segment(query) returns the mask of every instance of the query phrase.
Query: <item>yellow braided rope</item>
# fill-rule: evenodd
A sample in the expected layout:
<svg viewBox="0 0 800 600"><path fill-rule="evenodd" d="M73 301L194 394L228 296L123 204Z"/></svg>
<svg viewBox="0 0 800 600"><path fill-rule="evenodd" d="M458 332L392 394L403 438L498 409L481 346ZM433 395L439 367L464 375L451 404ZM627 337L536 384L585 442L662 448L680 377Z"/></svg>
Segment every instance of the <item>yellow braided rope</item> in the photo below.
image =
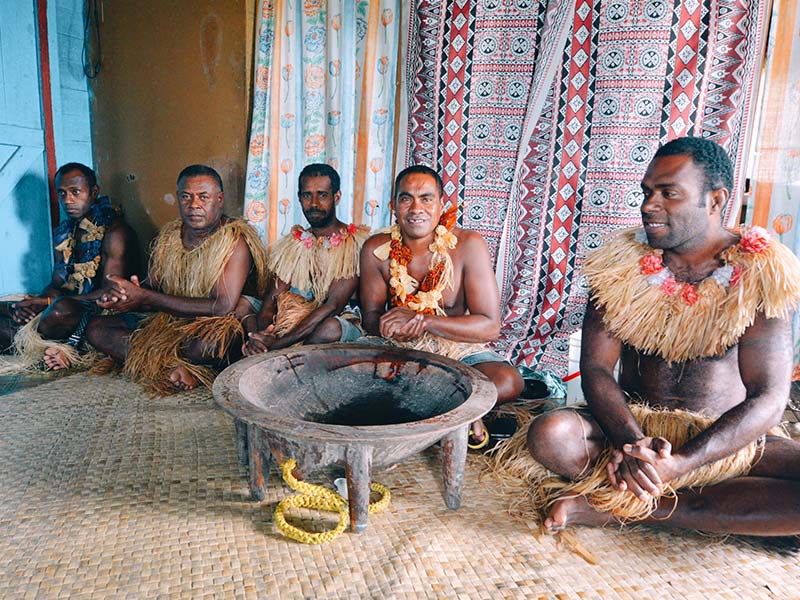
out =
<svg viewBox="0 0 800 600"><path fill-rule="evenodd" d="M274 512L274 521L279 531L287 537L306 544L319 544L329 542L339 536L346 528L349 522L349 504L341 495L321 486L299 481L291 474L296 466L296 459L288 459L281 467L283 479L292 489L301 493L285 499L279 502ZM284 513L288 508L306 508L339 513L339 520L337 526L332 530L316 533L306 531L288 523L285 518ZM375 502L369 503L368 514L374 514L381 512L388 506L391 496L390 490L382 484L371 483L371 490L381 494L381 498Z"/></svg>

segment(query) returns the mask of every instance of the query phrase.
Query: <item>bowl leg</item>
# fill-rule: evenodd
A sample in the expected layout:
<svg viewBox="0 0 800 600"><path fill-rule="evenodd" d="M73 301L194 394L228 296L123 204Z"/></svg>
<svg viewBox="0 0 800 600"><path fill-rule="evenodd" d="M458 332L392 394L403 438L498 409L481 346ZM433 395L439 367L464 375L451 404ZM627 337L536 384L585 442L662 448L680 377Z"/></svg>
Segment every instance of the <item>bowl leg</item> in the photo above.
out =
<svg viewBox="0 0 800 600"><path fill-rule="evenodd" d="M448 508L453 509L459 508L461 503L461 494L467 451L469 424L449 433L442 439L443 457L443 472L445 492L445 502Z"/></svg>
<svg viewBox="0 0 800 600"><path fill-rule="evenodd" d="M372 453L372 446L349 446L346 451L346 474L350 515L351 529L357 533L362 533L366 529L370 496Z"/></svg>
<svg viewBox="0 0 800 600"><path fill-rule="evenodd" d="M249 459L250 491L252 499L260 501L264 499L266 491L266 487L270 472L271 454L262 430L254 425L247 425L247 435Z"/></svg>
<svg viewBox="0 0 800 600"><path fill-rule="evenodd" d="M236 440L236 451L238 463L246 468L249 464L248 445L248 427L246 423L238 419L234 419Z"/></svg>

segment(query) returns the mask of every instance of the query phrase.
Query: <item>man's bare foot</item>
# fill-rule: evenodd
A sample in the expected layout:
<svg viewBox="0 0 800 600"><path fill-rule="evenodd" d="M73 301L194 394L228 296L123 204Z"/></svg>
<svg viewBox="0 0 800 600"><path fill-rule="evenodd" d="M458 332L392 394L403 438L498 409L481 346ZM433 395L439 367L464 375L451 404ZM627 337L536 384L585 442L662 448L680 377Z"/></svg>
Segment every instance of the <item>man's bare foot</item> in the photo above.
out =
<svg viewBox="0 0 800 600"><path fill-rule="evenodd" d="M71 364L67 356L57 347L49 347L45 349L43 358L44 362L48 369L55 371L61 370L69 368Z"/></svg>
<svg viewBox="0 0 800 600"><path fill-rule="evenodd" d="M481 449L486 447L489 441L489 434L482 420L478 420L470 425L468 444L469 448L476 450Z"/></svg>
<svg viewBox="0 0 800 600"><path fill-rule="evenodd" d="M613 520L609 514L599 512L592 508L585 496L574 496L557 500L552 507L544 523L545 529L552 533L562 530L568 525L604 526Z"/></svg>
<svg viewBox="0 0 800 600"><path fill-rule="evenodd" d="M182 365L180 365L173 370L169 377L170 383L180 390L189 390L193 389L197 386L198 381L187 368Z"/></svg>

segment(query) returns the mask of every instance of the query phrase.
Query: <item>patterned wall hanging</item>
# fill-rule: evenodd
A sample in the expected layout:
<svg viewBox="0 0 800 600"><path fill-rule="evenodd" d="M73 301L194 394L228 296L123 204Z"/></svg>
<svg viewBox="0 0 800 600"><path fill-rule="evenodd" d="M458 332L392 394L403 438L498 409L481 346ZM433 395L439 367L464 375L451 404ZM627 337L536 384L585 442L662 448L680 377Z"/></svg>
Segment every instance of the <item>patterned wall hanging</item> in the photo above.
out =
<svg viewBox="0 0 800 600"><path fill-rule="evenodd" d="M408 24L409 37L404 96L409 105L409 119L399 142L408 163L426 163L442 173L447 197L461 205L460 224L484 235L494 259L503 301L503 328L496 348L514 361L564 375L568 360L568 336L580 326L588 292L579 270L586 253L601 246L608 232L639 223L640 179L658 145L682 135L704 136L719 142L733 158L737 182L741 177L745 128L749 115L764 19L764 3L741 0L626 0L562 3L555 0L418 0ZM736 219L736 211L728 212L728 223Z"/></svg>

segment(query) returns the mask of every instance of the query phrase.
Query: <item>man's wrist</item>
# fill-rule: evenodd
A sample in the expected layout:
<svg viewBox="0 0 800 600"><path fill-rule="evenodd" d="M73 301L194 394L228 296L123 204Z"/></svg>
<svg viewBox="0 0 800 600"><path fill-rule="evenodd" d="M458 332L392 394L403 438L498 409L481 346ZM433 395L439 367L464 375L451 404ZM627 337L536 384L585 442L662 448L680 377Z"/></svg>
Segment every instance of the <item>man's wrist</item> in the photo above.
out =
<svg viewBox="0 0 800 600"><path fill-rule="evenodd" d="M428 332L431 324L431 320L433 316L433 315L423 313L422 316L422 328L423 332Z"/></svg>
<svg viewBox="0 0 800 600"><path fill-rule="evenodd" d="M155 296L157 292L148 288L144 288L140 287L142 293L141 300L143 304L153 304Z"/></svg>
<svg viewBox="0 0 800 600"><path fill-rule="evenodd" d="M640 432L627 432L616 436L609 436L613 441L616 448L621 450L625 445L635 445L646 437Z"/></svg>
<svg viewBox="0 0 800 600"><path fill-rule="evenodd" d="M675 477L681 476L696 469L700 465L695 465L692 457L682 454L679 450L671 454L677 473Z"/></svg>

